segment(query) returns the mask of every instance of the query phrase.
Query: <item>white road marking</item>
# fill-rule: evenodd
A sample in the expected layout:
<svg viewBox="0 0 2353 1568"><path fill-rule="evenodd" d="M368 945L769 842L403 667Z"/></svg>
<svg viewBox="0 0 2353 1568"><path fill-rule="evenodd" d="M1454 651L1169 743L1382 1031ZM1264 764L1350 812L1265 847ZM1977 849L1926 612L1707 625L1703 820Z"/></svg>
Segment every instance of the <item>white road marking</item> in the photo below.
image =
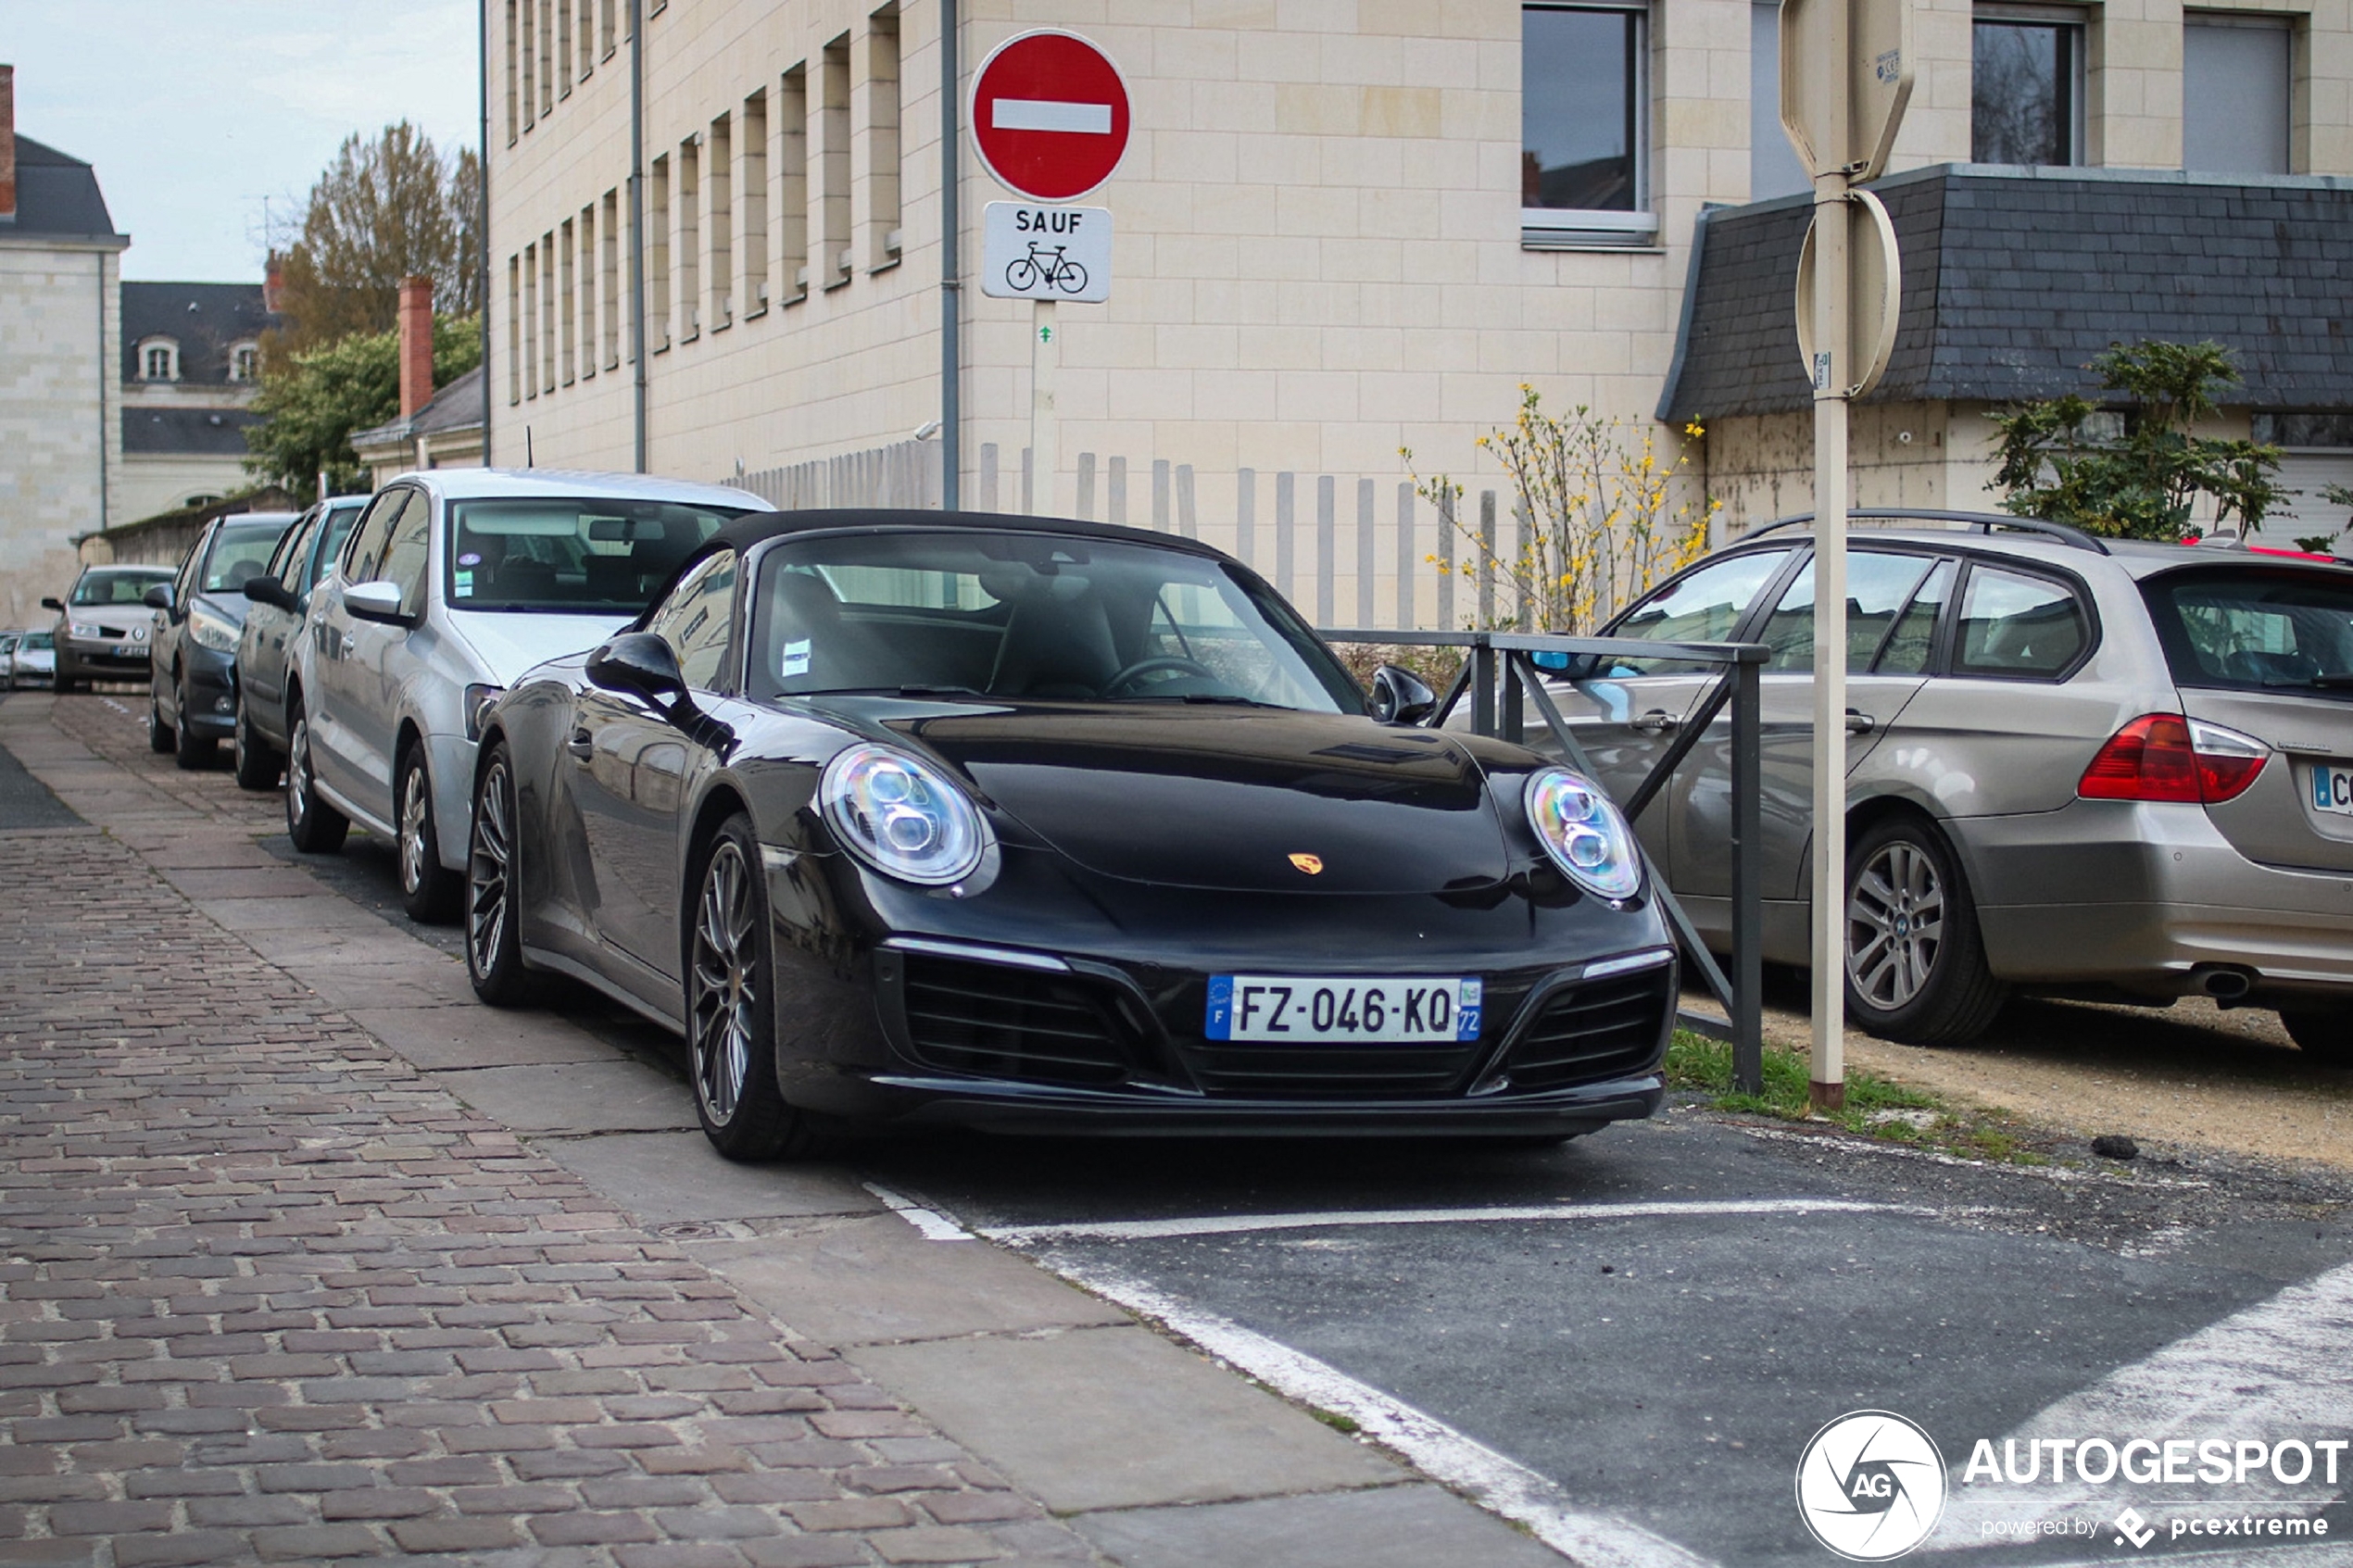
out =
<svg viewBox="0 0 2353 1568"><path fill-rule="evenodd" d="M1294 1400L1353 1420L1364 1436L1404 1459L1417 1470L1524 1528L1582 1568L1714 1568L1706 1560L1622 1518L1572 1507L1553 1481L1417 1409L1343 1374L1323 1361L1216 1315L1191 1309L1149 1286L1121 1274L1057 1263L1055 1271L1084 1287L1149 1319Z"/></svg>
<svg viewBox="0 0 2353 1568"><path fill-rule="evenodd" d="M951 1219L881 1185L869 1181L861 1184L890 1210L915 1228L928 1240L951 1242L974 1240L974 1234Z"/></svg>
<svg viewBox="0 0 2353 1568"><path fill-rule="evenodd" d="M2353 1397L2353 1263L2335 1268L2187 1336L2048 1406L2016 1427L2012 1437L2195 1438L2341 1438ZM1931 1550L1964 1550L2001 1543L1982 1537L1983 1521L2043 1519L2100 1506L2112 1511L2133 1500L2129 1486L2015 1484L1956 1486ZM2181 1512L2237 1512L2252 1506L2296 1500L2317 1507L2336 1492L2323 1487L2316 1482L2293 1488L2257 1474L2204 1501L2158 1500ZM1946 1453L1948 1466L1966 1466L1968 1453Z"/></svg>
<svg viewBox="0 0 2353 1568"><path fill-rule="evenodd" d="M2211 1189L2212 1183L2199 1178L2136 1178L2097 1171L2086 1171L2056 1166L2002 1164L1893 1143L1740 1125L1735 1130L1758 1140L1794 1143L1831 1148L1845 1152L1872 1154L1979 1170L1991 1169L2062 1183L2093 1183L2147 1189Z"/></svg>
<svg viewBox="0 0 2353 1568"><path fill-rule="evenodd" d="M1592 1222L1646 1218L1801 1215L1870 1212L1929 1216L1958 1212L1952 1209L1829 1198L1661 1201L1409 1210L1336 1210L1128 1221L978 1227L981 1236L1017 1247L1068 1240L1140 1240L1294 1229L1457 1223Z"/></svg>
<svg viewBox="0 0 2353 1568"><path fill-rule="evenodd" d="M991 102L991 119L994 130L1046 132L1109 135L1113 129L1112 107L1107 103L1013 99L999 97Z"/></svg>

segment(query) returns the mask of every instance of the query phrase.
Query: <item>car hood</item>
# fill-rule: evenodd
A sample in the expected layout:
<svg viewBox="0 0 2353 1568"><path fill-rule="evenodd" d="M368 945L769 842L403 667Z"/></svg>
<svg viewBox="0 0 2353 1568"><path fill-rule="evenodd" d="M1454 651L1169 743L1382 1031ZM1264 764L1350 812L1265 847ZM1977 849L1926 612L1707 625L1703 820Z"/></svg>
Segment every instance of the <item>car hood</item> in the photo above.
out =
<svg viewBox="0 0 2353 1568"><path fill-rule="evenodd" d="M242 627L253 602L245 596L241 591L234 594L208 591L196 596L195 601L209 612L229 621L235 626Z"/></svg>
<svg viewBox="0 0 2353 1568"><path fill-rule="evenodd" d="M632 621L629 616L560 613L447 611L447 625L482 662L489 683L506 687L534 666L596 647Z"/></svg>
<svg viewBox="0 0 2353 1568"><path fill-rule="evenodd" d="M1497 884L1508 874L1509 855L1481 769L1465 746L1440 733L1384 727L1362 717L1154 704L992 709L885 718L882 724L961 769L991 802L1072 861L1100 874L1161 884L1254 892L1406 893L1463 891Z"/></svg>

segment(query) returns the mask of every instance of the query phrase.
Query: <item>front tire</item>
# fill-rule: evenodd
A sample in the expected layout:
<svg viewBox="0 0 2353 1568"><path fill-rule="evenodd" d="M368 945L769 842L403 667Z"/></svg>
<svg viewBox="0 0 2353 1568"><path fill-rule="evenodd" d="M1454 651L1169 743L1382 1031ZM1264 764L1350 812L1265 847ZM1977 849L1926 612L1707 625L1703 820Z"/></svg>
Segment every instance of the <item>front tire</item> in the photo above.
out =
<svg viewBox="0 0 2353 1568"><path fill-rule="evenodd" d="M703 857L684 932L687 1029L698 1119L710 1141L724 1158L740 1160L801 1157L816 1142L807 1116L783 1100L775 1077L774 976L769 912L761 873L761 855L749 818L738 814L723 823Z"/></svg>
<svg viewBox="0 0 2353 1568"><path fill-rule="evenodd" d="M421 923L446 923L456 914L462 887L459 877L442 865L433 807L432 787L421 744L412 744L403 754L396 771L396 845L404 907L410 919Z"/></svg>
<svg viewBox="0 0 2353 1568"><path fill-rule="evenodd" d="M298 697L289 705L289 744L284 797L289 835L296 850L305 853L333 853L342 847L349 828L348 818L318 797L307 716Z"/></svg>
<svg viewBox="0 0 2353 1568"><path fill-rule="evenodd" d="M514 1007L528 1004L537 991L537 977L524 969L519 935L519 870L517 853L520 821L510 750L502 740L489 749L472 803L465 901L466 955L470 980L479 998L491 1006Z"/></svg>
<svg viewBox="0 0 2353 1568"><path fill-rule="evenodd" d="M147 741L151 753L160 755L173 752L176 745L175 730L162 721L156 695L151 686L149 713L147 717ZM59 690L67 689L61 683Z"/></svg>
<svg viewBox="0 0 2353 1568"><path fill-rule="evenodd" d="M265 744L252 730L247 707L241 689L235 700L233 747L235 783L244 789L259 793L278 786L283 760L276 749Z"/></svg>
<svg viewBox="0 0 2353 1568"><path fill-rule="evenodd" d="M2007 998L2007 987L1990 973L1970 895L1957 858L1936 829L1915 817L1883 817L1851 846L1846 860L1846 1003L1849 1015L1872 1035L1917 1046L1948 1046L1967 1043L1985 1031Z"/></svg>
<svg viewBox="0 0 2353 1568"><path fill-rule="evenodd" d="M191 708L190 694L183 681L175 683L176 709L179 721L174 736L174 756L176 766L182 771L198 771L210 765L217 757L217 742L213 737L195 734L190 721Z"/></svg>
<svg viewBox="0 0 2353 1568"><path fill-rule="evenodd" d="M2298 1047L2320 1065L2339 1069L2353 1068L2353 1010L2282 1012L2281 1022Z"/></svg>

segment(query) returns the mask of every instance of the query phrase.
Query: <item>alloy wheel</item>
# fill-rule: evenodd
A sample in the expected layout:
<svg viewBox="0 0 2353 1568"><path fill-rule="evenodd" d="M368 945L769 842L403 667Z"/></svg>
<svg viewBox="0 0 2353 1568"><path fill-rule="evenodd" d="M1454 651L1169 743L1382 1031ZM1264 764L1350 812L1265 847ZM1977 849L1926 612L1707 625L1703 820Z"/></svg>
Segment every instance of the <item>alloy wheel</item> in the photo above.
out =
<svg viewBox="0 0 2353 1568"><path fill-rule="evenodd" d="M691 964L693 989L690 1022L697 1091L711 1122L724 1125L733 1118L743 1092L752 1048L759 970L752 888L744 853L734 841L722 839L706 871L698 903Z"/></svg>
<svg viewBox="0 0 2353 1568"><path fill-rule="evenodd" d="M422 765L409 768L403 781L398 830L400 870L403 890L413 896L422 885L427 873L426 818L431 807L426 777Z"/></svg>
<svg viewBox="0 0 2353 1568"><path fill-rule="evenodd" d="M296 831L310 810L311 777L307 716L297 712L290 729L286 778L286 807L290 828Z"/></svg>
<svg viewBox="0 0 2353 1568"><path fill-rule="evenodd" d="M467 902L468 938L475 973L487 976L496 971L509 917L511 863L512 822L509 807L509 779L503 756L493 761L481 788L472 836Z"/></svg>
<svg viewBox="0 0 2353 1568"><path fill-rule="evenodd" d="M1943 944L1945 895L1934 859L1919 846L1900 839L1880 846L1854 881L1847 918L1847 961L1850 979L1859 993L1876 1007L1891 1010L1909 1004L1929 983Z"/></svg>

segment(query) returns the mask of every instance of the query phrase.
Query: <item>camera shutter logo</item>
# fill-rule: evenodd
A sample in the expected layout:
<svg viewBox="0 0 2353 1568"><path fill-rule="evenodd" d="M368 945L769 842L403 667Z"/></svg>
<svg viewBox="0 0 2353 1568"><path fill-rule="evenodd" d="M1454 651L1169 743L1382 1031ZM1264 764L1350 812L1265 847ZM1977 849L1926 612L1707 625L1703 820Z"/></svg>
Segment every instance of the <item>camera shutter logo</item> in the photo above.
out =
<svg viewBox="0 0 2353 1568"><path fill-rule="evenodd" d="M1929 1433L1906 1418L1886 1411L1862 1410L1835 1419L1816 1434L1801 1455L1796 1474L1796 1497L1801 1516L1816 1540L1836 1555L1856 1562L1883 1562L1905 1555L1927 1538L1941 1516L1946 1495L1946 1471L1940 1452Z"/></svg>

